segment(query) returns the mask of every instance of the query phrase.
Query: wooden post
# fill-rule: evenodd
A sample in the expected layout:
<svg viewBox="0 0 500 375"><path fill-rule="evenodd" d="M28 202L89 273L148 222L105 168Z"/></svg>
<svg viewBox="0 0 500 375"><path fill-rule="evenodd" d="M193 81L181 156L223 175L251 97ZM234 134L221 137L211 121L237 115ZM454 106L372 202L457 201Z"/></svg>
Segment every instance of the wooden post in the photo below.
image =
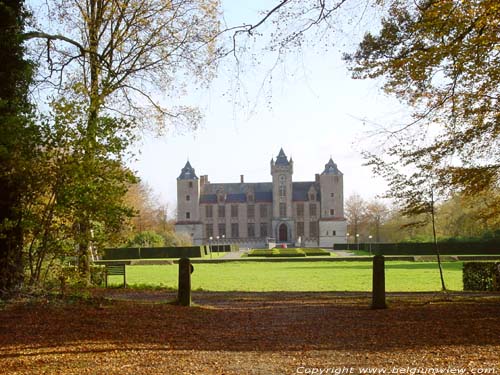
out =
<svg viewBox="0 0 500 375"><path fill-rule="evenodd" d="M191 306L191 277L192 267L190 263L190 258L182 258L179 260L178 283L178 303L183 306Z"/></svg>
<svg viewBox="0 0 500 375"><path fill-rule="evenodd" d="M372 291L372 309L383 309L387 308L385 297L385 260L383 255L375 255L373 258L373 268Z"/></svg>

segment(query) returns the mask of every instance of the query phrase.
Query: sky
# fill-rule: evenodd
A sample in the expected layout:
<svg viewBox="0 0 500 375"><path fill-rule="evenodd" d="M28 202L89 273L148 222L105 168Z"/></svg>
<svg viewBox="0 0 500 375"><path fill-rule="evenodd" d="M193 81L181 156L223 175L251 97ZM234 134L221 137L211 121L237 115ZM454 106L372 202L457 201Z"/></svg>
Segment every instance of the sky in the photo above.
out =
<svg viewBox="0 0 500 375"><path fill-rule="evenodd" d="M237 75L234 70L235 62L231 57L221 63L218 76L208 90L195 90L188 94L188 102L199 107L204 117L201 127L195 131L180 132L172 131L163 137L145 136L137 146L138 156L129 164L142 180L148 184L163 203L167 203L172 211L176 205L176 179L188 159L198 175L208 175L210 182L238 182L242 174L247 182L262 182L271 181L269 161L283 148L287 156L294 159L293 181L312 181L316 173L321 173L330 156L344 175L344 197L357 193L366 199L372 199L386 190L386 184L382 179L373 175L369 167L363 166L364 161L361 154L363 150L376 151L377 143L368 135L373 131L372 124L400 123L408 111L394 99L382 94L380 81L352 80L346 65L341 58L341 52L354 45L356 36L343 40L343 33L336 37L335 46L327 49L320 46L305 46L297 53L293 53L270 74L270 67L275 61L272 56L261 55L258 66L249 64ZM243 23L252 23L259 17L255 9L265 9L269 2L241 2L226 0L224 4L224 19L228 26ZM240 94L235 94L234 87L240 88Z"/></svg>

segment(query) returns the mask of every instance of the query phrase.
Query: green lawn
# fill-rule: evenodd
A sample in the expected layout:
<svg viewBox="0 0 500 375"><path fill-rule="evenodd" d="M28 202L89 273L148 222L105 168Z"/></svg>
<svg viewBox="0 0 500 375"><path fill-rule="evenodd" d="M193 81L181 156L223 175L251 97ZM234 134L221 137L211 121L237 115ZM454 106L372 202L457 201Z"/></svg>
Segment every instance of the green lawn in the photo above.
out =
<svg viewBox="0 0 500 375"><path fill-rule="evenodd" d="M371 291L372 262L253 262L245 261L216 264L194 264L195 270L192 276L192 290L200 289L214 291ZM386 291L440 291L439 271L435 262L394 262L386 262ZM127 266L127 281L129 285L138 285L163 286L177 289L177 265L152 265L150 266ZM462 290L462 262L449 262L444 264L445 279L448 290ZM118 283L119 277L111 277L111 284Z"/></svg>

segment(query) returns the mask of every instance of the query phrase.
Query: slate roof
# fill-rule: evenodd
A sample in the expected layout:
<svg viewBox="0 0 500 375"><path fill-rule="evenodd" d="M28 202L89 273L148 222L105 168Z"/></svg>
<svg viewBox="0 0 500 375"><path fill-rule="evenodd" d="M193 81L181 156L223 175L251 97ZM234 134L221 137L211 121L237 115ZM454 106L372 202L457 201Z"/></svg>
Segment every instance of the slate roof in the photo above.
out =
<svg viewBox="0 0 500 375"><path fill-rule="evenodd" d="M243 203L247 202L247 192L253 192L256 203L266 202L271 203L273 198L272 189L272 183L216 183L212 184L207 184L203 185L200 199L200 203L211 204L217 203L217 192L222 191L225 195L225 203ZM316 200L320 201L320 193L319 184L312 181L308 181L304 182L293 182L292 187L292 201L308 201L308 193L311 186L314 186L316 190Z"/></svg>
<svg viewBox="0 0 500 375"><path fill-rule="evenodd" d="M263 192L272 192L272 182L258 182L256 183L210 183L203 185L201 193L204 194L216 194L220 190L227 194L236 194L240 193L245 194L249 191L253 191L254 193Z"/></svg>
<svg viewBox="0 0 500 375"><path fill-rule="evenodd" d="M325 164L325 168L323 172L322 171L322 175L328 175L332 174L337 175L342 175L342 173L338 168L336 164L333 161L331 157L327 164Z"/></svg>
<svg viewBox="0 0 500 375"><path fill-rule="evenodd" d="M292 200L295 201L307 201L309 200L308 195L309 190L311 186L314 186L316 191L316 200L320 200L320 189L319 184L316 183L311 181L308 181L304 182L293 182L292 185L293 188L292 193Z"/></svg>
<svg viewBox="0 0 500 375"><path fill-rule="evenodd" d="M288 166L289 164L289 162L283 150L283 148L281 148L276 160L275 165L280 166Z"/></svg>
<svg viewBox="0 0 500 375"><path fill-rule="evenodd" d="M183 169L182 167L181 173L178 178L178 180L185 180L194 179L198 179L198 177L196 176L194 168L191 165L189 161L188 160L186 164Z"/></svg>

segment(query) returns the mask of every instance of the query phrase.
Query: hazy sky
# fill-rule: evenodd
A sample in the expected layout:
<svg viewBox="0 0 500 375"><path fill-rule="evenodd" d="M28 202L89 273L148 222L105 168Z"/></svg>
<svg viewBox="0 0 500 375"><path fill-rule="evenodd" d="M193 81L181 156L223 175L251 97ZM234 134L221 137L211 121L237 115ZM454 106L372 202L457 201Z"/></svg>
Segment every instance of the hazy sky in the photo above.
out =
<svg viewBox="0 0 500 375"><path fill-rule="evenodd" d="M404 108L381 92L379 82L352 80L339 52L354 45L355 37L343 41L337 34L336 46L325 51L321 46L304 47L300 54L290 55L285 64L278 66L271 74L273 82L269 83L269 66L275 62L271 56L261 55L262 65L243 69L237 77L234 70L235 60L230 58L223 62L218 77L209 90L195 90L188 96L189 102L200 107L204 116L202 127L196 131L182 134L173 131L161 138L146 137L139 147L141 151L137 160L130 165L147 184L174 209L176 204L176 179L188 159L199 175L208 174L210 182L238 182L241 174L245 175L245 182L271 181L269 161L278 154L280 147L294 160L294 181L314 180L314 174L322 172L330 156L344 174L345 198L356 191L367 199L384 192L385 182L372 175L369 167L363 167L362 149L376 148L376 143L367 137L373 123L382 124L400 122L405 114ZM255 11L263 2L250 2L245 6L239 1L224 2L225 18L228 25L253 22L258 16ZM233 103L235 86L242 89L236 97L238 104Z"/></svg>

